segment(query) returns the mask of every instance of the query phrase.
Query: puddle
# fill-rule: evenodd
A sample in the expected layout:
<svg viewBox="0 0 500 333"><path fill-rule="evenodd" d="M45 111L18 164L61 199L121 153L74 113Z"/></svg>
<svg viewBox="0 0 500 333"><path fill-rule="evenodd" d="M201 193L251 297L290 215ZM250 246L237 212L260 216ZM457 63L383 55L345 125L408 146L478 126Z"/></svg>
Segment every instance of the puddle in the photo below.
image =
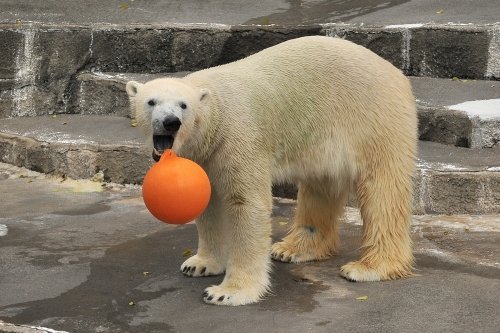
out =
<svg viewBox="0 0 500 333"><path fill-rule="evenodd" d="M275 311L281 312L286 311L299 313L312 312L320 303L314 298L319 294L331 288L326 285L320 280L313 280L300 270L308 265L304 264L299 265L275 262L273 262L273 270L271 277L273 283L272 294L266 297L265 301L256 304L260 310Z"/></svg>
<svg viewBox="0 0 500 333"><path fill-rule="evenodd" d="M109 328L114 330L131 332L144 332L143 327L129 327L127 323L130 316L140 309L136 306L129 305L132 300L136 305L143 301L154 299L166 294L172 293L179 289L189 294L185 297L192 301L198 301L202 291L202 286L210 282L210 278L199 280L200 289L193 293L189 285L194 279L184 278L179 272L180 263L185 259L182 255L182 249L186 247L195 247L195 225L176 228L174 232L170 229L114 246L108 249L103 257L90 262L90 273L85 281L76 287L53 298L0 307L0 320L18 324L30 323L34 324L48 318L65 318L64 322L51 324L52 328L75 331L76 326L82 332L92 332L99 323L107 323ZM151 282L158 284L158 288L144 288L144 284L150 277L158 280ZM164 325L165 331L169 331L169 325ZM151 272L148 276L143 275L145 271ZM92 320L81 320L84 318L92 318Z"/></svg>
<svg viewBox="0 0 500 333"><path fill-rule="evenodd" d="M88 205L86 206L73 209L57 211L53 212L53 214L58 215L76 216L85 215L92 215L108 211L112 210L110 209L112 208L108 205L100 203L96 203L94 204Z"/></svg>

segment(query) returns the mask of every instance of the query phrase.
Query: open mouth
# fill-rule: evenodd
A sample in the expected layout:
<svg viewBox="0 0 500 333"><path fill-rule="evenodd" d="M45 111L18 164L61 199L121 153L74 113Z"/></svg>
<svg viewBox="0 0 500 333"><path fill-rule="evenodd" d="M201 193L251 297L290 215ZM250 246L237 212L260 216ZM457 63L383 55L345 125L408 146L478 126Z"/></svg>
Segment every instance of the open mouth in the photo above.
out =
<svg viewBox="0 0 500 333"><path fill-rule="evenodd" d="M153 159L157 162L160 158L164 151L172 148L174 141L174 135L153 135L153 145L154 147L152 155Z"/></svg>

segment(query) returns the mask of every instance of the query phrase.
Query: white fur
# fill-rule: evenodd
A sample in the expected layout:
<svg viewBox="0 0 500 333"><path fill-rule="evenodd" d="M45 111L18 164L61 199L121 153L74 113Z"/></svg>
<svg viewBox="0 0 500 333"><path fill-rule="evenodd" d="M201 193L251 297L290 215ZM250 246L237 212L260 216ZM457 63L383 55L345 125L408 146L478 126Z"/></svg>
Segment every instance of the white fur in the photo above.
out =
<svg viewBox="0 0 500 333"><path fill-rule="evenodd" d="M326 37L305 37L285 42L233 63L196 72L182 79L158 79L143 85L129 81L127 88L138 121L148 134L151 130L151 116L144 104L152 96L171 106L183 99L189 106L182 114L182 125L172 147L176 152L201 164L211 179L213 195L207 211L198 219L199 248L196 256L187 260L181 267L186 275L196 276L226 273L222 284L205 289L204 301L216 304L239 305L258 301L269 289L270 254L277 260L297 262L323 259L334 253L338 245L337 222L352 188L356 189L364 223L361 261L343 266L342 274L350 279L359 281L389 279L410 275L413 261L409 228L412 176L415 166L417 123L414 101L408 80L392 65L365 48L343 40ZM285 181L296 182L299 186L298 206L294 224L288 236L271 248L271 183Z"/></svg>

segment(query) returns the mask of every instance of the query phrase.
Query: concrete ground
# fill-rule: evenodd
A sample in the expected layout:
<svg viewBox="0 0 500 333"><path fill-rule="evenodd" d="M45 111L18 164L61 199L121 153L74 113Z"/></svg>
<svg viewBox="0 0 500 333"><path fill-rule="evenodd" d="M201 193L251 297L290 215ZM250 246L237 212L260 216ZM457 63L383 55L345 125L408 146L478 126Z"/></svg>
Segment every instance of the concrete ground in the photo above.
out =
<svg viewBox="0 0 500 333"><path fill-rule="evenodd" d="M55 178L0 163L0 185L3 195L0 206L0 320L8 323L75 332L359 332L497 332L500 324L500 216L414 216L412 230L416 260L416 275L411 278L389 282L367 283L351 283L339 277L339 266L359 255L361 227L357 210L350 208L340 229L342 244L339 254L326 261L301 264L273 263L273 293L257 304L234 308L212 306L202 303L201 295L205 287L221 282L221 277L199 278L184 277L179 271L180 264L196 249L197 238L195 225L171 226L155 221L145 209L137 187ZM274 208L274 238L278 239L286 232L294 209L294 201L276 200ZM12 326L0 322L0 332L54 332L40 328Z"/></svg>
<svg viewBox="0 0 500 333"><path fill-rule="evenodd" d="M414 216L412 228L417 275L409 279L375 283L351 283L339 277L339 266L359 256L361 226L357 210L349 209L340 230L343 243L338 255L326 261L301 264L273 263L273 293L257 304L235 308L208 306L201 301L201 294L208 285L220 283L222 277L186 278L179 271L180 264L197 249L196 225L172 226L155 221L142 204L139 187L55 178L0 163L0 186L3 195L0 204L0 332L169 332L498 332L500 323L500 215ZM2 79L35 82L39 59L52 58L46 81L54 84L61 67L73 76L88 60L79 59L88 49L95 60L87 66L103 63L97 70L108 70L125 64L124 71L159 72L157 65L134 67L135 56L102 52L116 47L102 30L90 31L80 32L82 39L73 38L72 32L22 29L26 20L59 25L204 23L278 25L289 25L345 22L368 26L425 23L493 24L499 21L500 9L496 0L457 1L449 0L352 0L276 0L260 2L205 0L118 0L108 1L0 0L0 23L10 23L22 33L3 30L4 43L11 51L0 65ZM462 77L496 77L496 33L489 30L474 35L474 41L446 33L436 42L423 43L418 34L412 37L415 53L411 57L418 60L420 48L428 58L444 44L445 50L436 63L449 58L448 40L459 40L457 50L470 44L462 54L482 55L476 70L452 75ZM287 230L294 207L294 201L276 200L274 208L274 239L280 239ZM424 100L437 89L425 79L417 79L423 94L416 97ZM449 84L461 87L457 97L467 100L471 90L471 82L455 81ZM93 161L88 155L76 160L71 169L86 169ZM449 87L443 87L446 97L432 102L434 106L450 105ZM480 91L489 99L496 84L481 83ZM119 164L124 161L113 156L114 150L107 151L106 161ZM446 76L447 71L438 69L431 71L437 76ZM475 155L469 155L473 164L485 161ZM135 141L137 136L127 131L127 140ZM89 134L80 127L72 135ZM14 95L31 102L29 94ZM23 151L33 158L33 146ZM456 182L465 189L473 188L467 183ZM154 33L145 41L157 40ZM158 60L165 54L155 51ZM62 121L61 128L72 127ZM44 149L39 156L48 157ZM18 103L22 108L31 103ZM439 163L448 161L440 156ZM47 44L55 47L45 50Z"/></svg>
<svg viewBox="0 0 500 333"><path fill-rule="evenodd" d="M124 24L129 23L152 24L172 22L179 23L259 24L264 25L272 24L285 25L311 24L341 22L374 25L423 23L433 22L438 23L463 23L486 24L499 22L500 8L496 0L457 1L453 0L359 0L350 1L336 0L274 0L257 2L240 0L236 1L212 0L203 1L195 0L173 0L169 1L153 0L124 0L102 1L95 0L77 1L33 0L1 0L0 5L0 22L12 22L17 20L42 22L86 24L101 23Z"/></svg>

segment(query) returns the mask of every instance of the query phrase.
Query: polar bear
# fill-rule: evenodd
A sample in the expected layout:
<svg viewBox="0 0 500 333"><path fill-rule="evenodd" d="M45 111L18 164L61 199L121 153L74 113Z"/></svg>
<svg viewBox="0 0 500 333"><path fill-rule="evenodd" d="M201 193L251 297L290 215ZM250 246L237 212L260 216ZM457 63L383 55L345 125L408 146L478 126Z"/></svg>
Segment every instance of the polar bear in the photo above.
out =
<svg viewBox="0 0 500 333"><path fill-rule="evenodd" d="M161 78L142 84L132 81L125 86L138 123L145 131L153 146L153 157L157 160L165 149L172 148L178 155L194 160L204 168L211 181L213 194L207 209L196 222L199 235L198 252L182 264L181 272L192 277L225 274L222 284L206 288L202 299L208 303L223 305L241 305L259 301L270 288L271 257L276 260L295 263L329 258L339 246L337 227L351 189L355 190L363 221L361 258L341 267L341 275L352 281L374 281L394 279L411 275L413 260L409 229L411 209L412 177L414 173L417 137L417 120L414 99L409 82L398 69L369 50L348 41L329 37L313 36L287 41L235 62L195 72L183 78ZM297 182L299 188L296 214L289 234L280 242L271 245L272 183Z"/></svg>

